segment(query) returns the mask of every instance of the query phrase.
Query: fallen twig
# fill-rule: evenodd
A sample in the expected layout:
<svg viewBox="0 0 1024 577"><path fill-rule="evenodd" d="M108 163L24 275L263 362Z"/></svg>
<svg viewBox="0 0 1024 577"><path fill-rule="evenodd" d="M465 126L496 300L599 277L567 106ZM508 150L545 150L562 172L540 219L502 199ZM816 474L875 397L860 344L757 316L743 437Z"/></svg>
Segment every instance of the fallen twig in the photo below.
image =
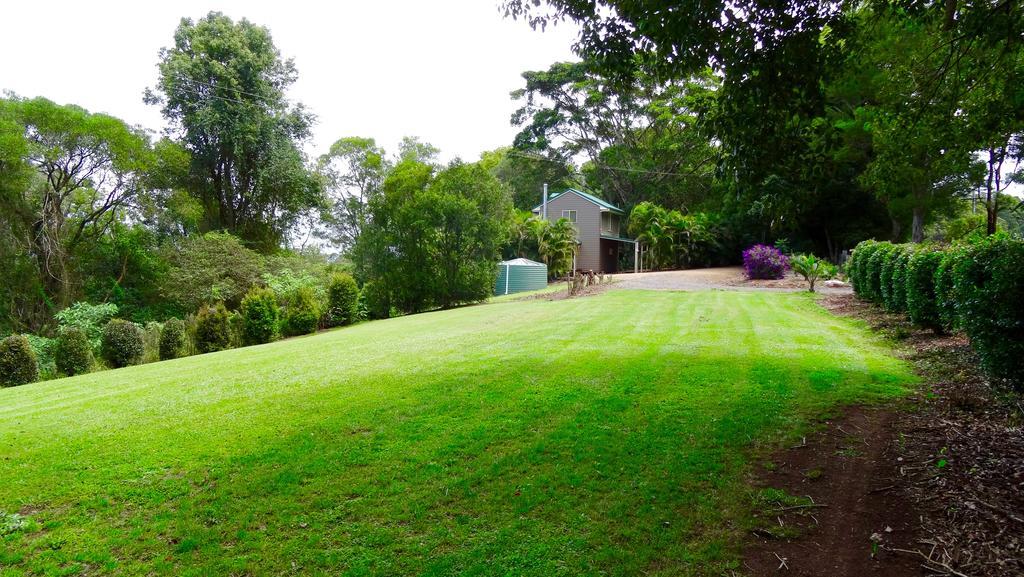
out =
<svg viewBox="0 0 1024 577"><path fill-rule="evenodd" d="M781 557L776 553L772 552L780 562L780 564L777 570L780 570L784 568L788 570L789 570L789 568L786 562L786 558Z"/></svg>
<svg viewBox="0 0 1024 577"><path fill-rule="evenodd" d="M910 550L904 549L883 547L887 550L894 552L898 552L917 555L926 561L925 567L934 571L936 568L940 568L949 574L959 577L969 577L969 576L954 569L947 564L930 558L918 550ZM926 565L931 563L932 567Z"/></svg>

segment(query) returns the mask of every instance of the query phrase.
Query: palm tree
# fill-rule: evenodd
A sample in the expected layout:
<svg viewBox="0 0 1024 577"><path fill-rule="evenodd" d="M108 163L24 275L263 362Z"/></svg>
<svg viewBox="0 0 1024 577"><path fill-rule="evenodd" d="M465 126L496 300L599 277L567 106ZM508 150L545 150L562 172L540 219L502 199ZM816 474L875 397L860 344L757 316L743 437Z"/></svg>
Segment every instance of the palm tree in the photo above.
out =
<svg viewBox="0 0 1024 577"><path fill-rule="evenodd" d="M573 224L567 218L562 218L552 224L546 223L539 240L540 253L552 274L557 276L570 270L578 248L577 232Z"/></svg>

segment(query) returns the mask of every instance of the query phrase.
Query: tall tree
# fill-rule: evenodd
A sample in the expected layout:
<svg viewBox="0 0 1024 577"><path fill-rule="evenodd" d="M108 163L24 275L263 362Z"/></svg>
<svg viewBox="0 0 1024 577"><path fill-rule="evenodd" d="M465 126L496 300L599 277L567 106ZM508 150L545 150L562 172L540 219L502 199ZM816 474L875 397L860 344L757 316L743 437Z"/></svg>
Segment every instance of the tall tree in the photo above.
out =
<svg viewBox="0 0 1024 577"><path fill-rule="evenodd" d="M714 98L718 80L712 75L699 72L683 82L663 82L639 69L626 80L606 75L591 61L555 63L548 70L523 72L526 86L511 95L523 105L513 114L512 123L522 128L515 140L515 149L542 152L553 158L568 160L582 155L589 162L584 168L591 188L603 191L621 206L630 207L643 200L675 201L679 204L690 204L708 193L718 152L708 137L696 129L697 113Z"/></svg>
<svg viewBox="0 0 1024 577"><path fill-rule="evenodd" d="M410 159L398 163L388 174L380 192L372 196L368 205L369 221L352 252L357 274L364 283L371 282L388 303L405 312L417 312L434 307L446 308L462 303L479 301L491 294L496 273L495 264L507 239L511 221L511 201L508 189L481 164L464 164L456 161L435 174L433 166Z"/></svg>
<svg viewBox="0 0 1024 577"><path fill-rule="evenodd" d="M14 134L8 131L9 145L21 147L22 160L35 172L32 180L4 192L2 217L7 223L7 231L15 231L27 254L31 255L39 275L43 300L54 312L70 304L81 288L75 269L75 260L85 248L96 242L126 211L136 208L136 202L145 187L145 176L153 163L153 152L145 133L105 114L94 114L74 105L58 105L43 98L29 99L9 98L0 100L0 118L20 128L22 141L19 145Z"/></svg>
<svg viewBox="0 0 1024 577"><path fill-rule="evenodd" d="M180 138L192 157L191 193L204 205L203 230L229 230L264 252L275 250L288 230L304 211L322 202L320 182L308 167L299 145L309 134L313 118L301 104L292 105L284 93L298 76L292 60L282 58L267 29L243 19L236 23L222 13L212 12L200 20L183 19L174 34L174 46L160 50L160 78L155 90L147 90L146 102L160 105L171 126L170 133Z"/></svg>
<svg viewBox="0 0 1024 577"><path fill-rule="evenodd" d="M347 251L355 244L367 222L367 205L371 197L379 192L390 165L385 152L372 138L346 137L338 140L331 146L329 152L320 157L319 165L325 179L329 202L328 209L324 215L325 237L335 245Z"/></svg>

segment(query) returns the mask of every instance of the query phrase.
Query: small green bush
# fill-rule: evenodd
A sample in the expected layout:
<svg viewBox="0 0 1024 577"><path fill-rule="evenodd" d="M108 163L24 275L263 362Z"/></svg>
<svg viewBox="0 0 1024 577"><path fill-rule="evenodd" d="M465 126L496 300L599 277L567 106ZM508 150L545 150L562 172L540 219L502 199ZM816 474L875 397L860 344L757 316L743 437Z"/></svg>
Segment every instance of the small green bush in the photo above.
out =
<svg viewBox="0 0 1024 577"><path fill-rule="evenodd" d="M0 387L9 387L22 385L36 381L39 377L39 369L36 356L27 338L22 335L12 335L0 340Z"/></svg>
<svg viewBox="0 0 1024 577"><path fill-rule="evenodd" d="M319 325L320 313L314 292L309 287L303 287L296 290L293 295L286 313L285 323L286 333L292 336L308 334L314 332Z"/></svg>
<svg viewBox="0 0 1024 577"><path fill-rule="evenodd" d="M340 326L352 324L356 320L359 297L359 288L351 275L346 273L339 273L332 276L328 287L329 317L332 326Z"/></svg>
<svg viewBox="0 0 1024 577"><path fill-rule="evenodd" d="M794 256L790 260L790 264L793 271L803 276L809 284L809 292L815 292L815 285L818 280L827 280L835 277L837 273L837 268L832 264L811 254L803 254Z"/></svg>
<svg viewBox="0 0 1024 577"><path fill-rule="evenodd" d="M76 326L69 326L61 331L57 339L55 347L55 360L56 368L62 373L68 376L72 376L89 372L94 364L94 359L92 346L85 331Z"/></svg>
<svg viewBox="0 0 1024 577"><path fill-rule="evenodd" d="M195 342L196 350L200 353L208 353L229 349L231 341L231 329L229 323L229 314L223 303L201 307L196 317L195 326Z"/></svg>
<svg viewBox="0 0 1024 577"><path fill-rule="evenodd" d="M118 368L136 364L141 358L144 352L144 338L143 331L134 323L121 319L112 319L104 328L102 337L101 350L103 358L111 367Z"/></svg>
<svg viewBox="0 0 1024 577"><path fill-rule="evenodd" d="M878 242L871 253L865 266L865 276L864 281L866 289L866 295L869 300L879 303L884 303L884 295L882 291L882 276L883 268L889 253L893 249L894 245L888 242Z"/></svg>
<svg viewBox="0 0 1024 577"><path fill-rule="evenodd" d="M186 328L185 324L182 320L175 318L170 318L164 324L160 334L159 351L160 360L168 360L180 357L186 355Z"/></svg>
<svg viewBox="0 0 1024 577"><path fill-rule="evenodd" d="M908 259L905 279L906 307L910 319L919 326L941 332L942 328L939 316L938 300L935 283L936 272L944 256L943 251L927 248L923 248L912 253Z"/></svg>
<svg viewBox="0 0 1024 577"><path fill-rule="evenodd" d="M953 264L953 295L956 300L959 322L971 341L972 348L977 352L986 371L995 378L1008 379L1017 387L1024 387L1024 305L1024 242L998 233L966 248Z"/></svg>
<svg viewBox="0 0 1024 577"><path fill-rule="evenodd" d="M273 341L277 336L280 320L280 313L277 302L277 297L273 290L266 288L251 288L242 301L240 310L242 324L241 331L243 343L247 345L260 344Z"/></svg>
<svg viewBox="0 0 1024 577"><path fill-rule="evenodd" d="M375 281L369 281L364 284L361 294L367 313L368 318L377 319L382 319L389 318L391 310L390 301L390 296L383 282Z"/></svg>

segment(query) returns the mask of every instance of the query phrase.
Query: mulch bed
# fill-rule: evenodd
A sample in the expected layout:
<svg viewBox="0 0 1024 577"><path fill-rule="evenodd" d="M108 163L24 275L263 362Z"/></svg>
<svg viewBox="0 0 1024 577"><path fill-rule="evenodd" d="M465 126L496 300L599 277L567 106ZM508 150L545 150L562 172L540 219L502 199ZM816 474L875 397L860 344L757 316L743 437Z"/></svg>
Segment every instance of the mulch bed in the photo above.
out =
<svg viewBox="0 0 1024 577"><path fill-rule="evenodd" d="M901 354L914 365L924 381L917 394L898 407L886 409L852 408L840 419L824 423L821 432L802 446L775 454L776 468L761 473L758 484L782 489L794 495L806 494L826 507L815 513L813 523L779 516L778 523L802 523L800 536L787 540L774 540L755 532L744 562L750 575L950 575L962 577L1024 576L1024 404L1019 396L985 379L964 335L939 335L916 329L900 315L889 314L848 294L822 297L819 302L835 314L863 319L875 330L902 343ZM863 445L858 454L835 450L838 444L849 443L858 438ZM807 471L815 471L813 483Z"/></svg>

